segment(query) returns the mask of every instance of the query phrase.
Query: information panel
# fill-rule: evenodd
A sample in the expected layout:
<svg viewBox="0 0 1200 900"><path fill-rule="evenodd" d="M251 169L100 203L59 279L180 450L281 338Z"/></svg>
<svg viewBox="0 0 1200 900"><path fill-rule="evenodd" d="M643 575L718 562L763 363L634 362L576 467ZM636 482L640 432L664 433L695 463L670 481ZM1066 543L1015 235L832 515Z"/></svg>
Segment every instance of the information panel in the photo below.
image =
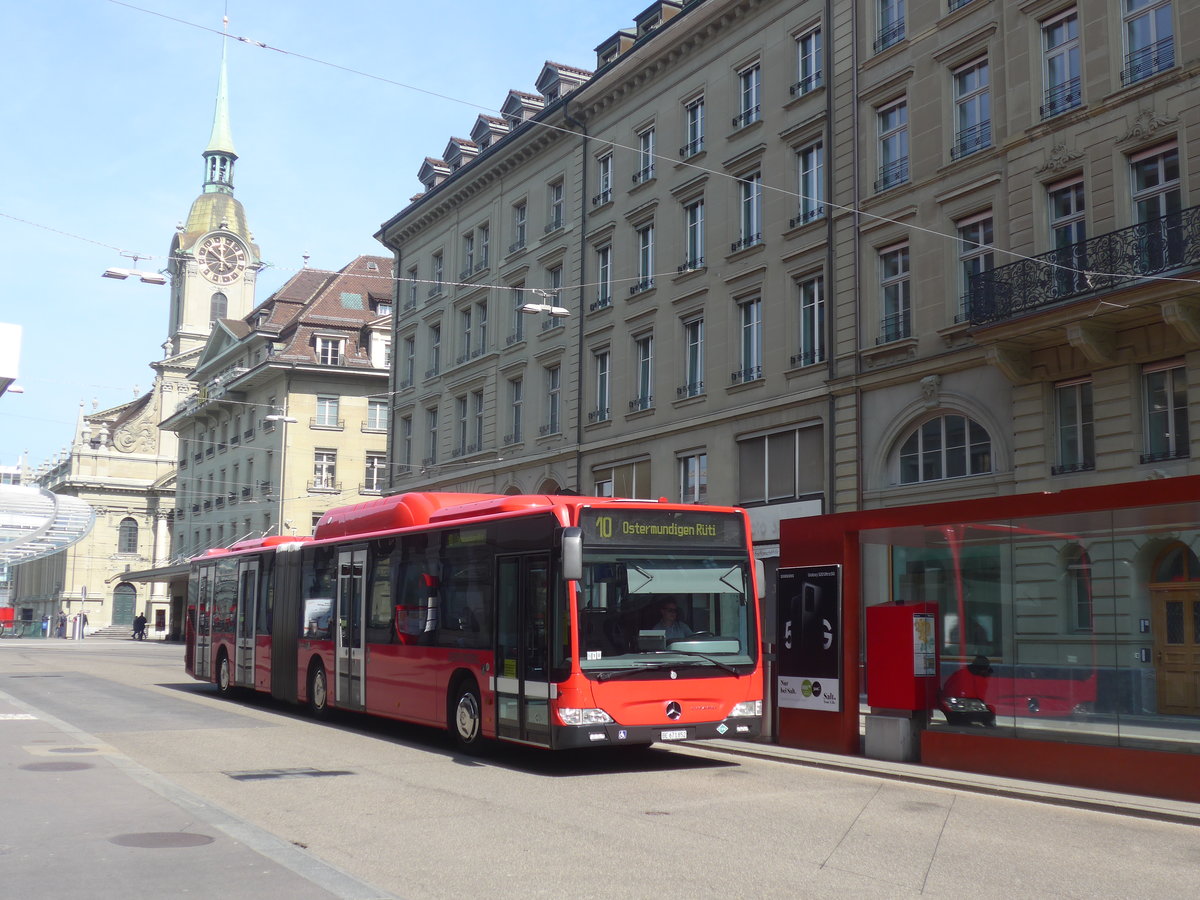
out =
<svg viewBox="0 0 1200 900"><path fill-rule="evenodd" d="M744 549L745 541L742 516L734 513L679 511L639 508L607 508L601 509L583 509L580 522L585 543L589 546L625 546L698 549L703 548Z"/></svg>
<svg viewBox="0 0 1200 900"><path fill-rule="evenodd" d="M842 653L841 610L841 565L779 568L777 576L778 637L777 694L779 707L840 712L842 706L840 683Z"/></svg>

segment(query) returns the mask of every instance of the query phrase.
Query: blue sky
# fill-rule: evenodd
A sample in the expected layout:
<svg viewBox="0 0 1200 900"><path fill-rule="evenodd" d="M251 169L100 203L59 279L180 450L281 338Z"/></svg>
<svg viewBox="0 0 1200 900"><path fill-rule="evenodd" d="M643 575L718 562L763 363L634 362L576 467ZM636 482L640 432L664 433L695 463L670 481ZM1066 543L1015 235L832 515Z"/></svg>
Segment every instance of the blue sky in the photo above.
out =
<svg viewBox="0 0 1200 900"><path fill-rule="evenodd" d="M478 113L496 111L509 88L534 92L534 81L546 59L591 70L596 47L649 3L525 0L517 4L470 0L436 6L404 0L122 0L40 0L7 5L4 20L8 38L1 64L0 217L0 320L23 326L19 382L25 393L0 396L0 465L15 465L24 454L33 467L68 445L82 401L88 411L123 403L148 388L167 333L168 288L99 277L107 267L129 265L118 249L152 256L137 263L138 269L163 269L171 237L202 186L202 153L211 129L222 37L191 25L218 30L227 8L230 32L290 52L282 53L231 40L228 48L232 134L239 157L235 187L268 267L259 277L259 303L302 265L306 251L314 268L338 268L359 254L385 252L372 235L421 188L415 176L424 156L440 156L450 135L467 137ZM300 58L320 60L463 101L446 100Z"/></svg>

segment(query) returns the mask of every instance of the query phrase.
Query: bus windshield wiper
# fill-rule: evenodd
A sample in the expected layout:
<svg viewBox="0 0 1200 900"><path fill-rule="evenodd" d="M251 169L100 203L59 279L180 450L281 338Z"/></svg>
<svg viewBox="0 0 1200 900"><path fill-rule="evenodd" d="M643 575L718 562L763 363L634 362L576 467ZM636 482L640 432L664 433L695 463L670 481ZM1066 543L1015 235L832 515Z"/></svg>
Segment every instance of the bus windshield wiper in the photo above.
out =
<svg viewBox="0 0 1200 900"><path fill-rule="evenodd" d="M717 667L736 675L740 674L737 669L730 665L705 654L696 651L686 650L674 650L673 652L699 657Z"/></svg>
<svg viewBox="0 0 1200 900"><path fill-rule="evenodd" d="M679 667L678 663L657 662L655 663L639 663L632 667L606 671L601 673L597 676L597 680L602 681L606 681L614 678L623 677L627 675L650 671L674 668Z"/></svg>
<svg viewBox="0 0 1200 900"><path fill-rule="evenodd" d="M673 662L640 663L632 667L606 671L599 674L597 680L604 681L642 672L669 669L673 669L696 664L687 660L681 661L677 660ZM733 674L740 674L734 667L706 655L692 651L679 650L670 652L691 656L698 657L715 666Z"/></svg>

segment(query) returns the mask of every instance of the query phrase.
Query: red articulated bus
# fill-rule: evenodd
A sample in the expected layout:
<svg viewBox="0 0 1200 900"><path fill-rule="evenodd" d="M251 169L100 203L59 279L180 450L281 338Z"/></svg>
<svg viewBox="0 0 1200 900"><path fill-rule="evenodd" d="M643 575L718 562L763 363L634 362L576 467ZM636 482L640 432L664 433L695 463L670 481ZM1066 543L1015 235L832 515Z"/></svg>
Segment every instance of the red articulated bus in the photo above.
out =
<svg viewBox="0 0 1200 900"><path fill-rule="evenodd" d="M398 495L333 510L323 515L312 538L269 537L211 551L191 562L186 658L188 673L227 694L242 687L306 705L318 717L334 707L445 728L463 750L491 738L554 749L716 738L749 738L759 735L763 692L758 603L761 579L751 551L749 521L742 510L651 501L571 496L514 496L430 492Z"/></svg>

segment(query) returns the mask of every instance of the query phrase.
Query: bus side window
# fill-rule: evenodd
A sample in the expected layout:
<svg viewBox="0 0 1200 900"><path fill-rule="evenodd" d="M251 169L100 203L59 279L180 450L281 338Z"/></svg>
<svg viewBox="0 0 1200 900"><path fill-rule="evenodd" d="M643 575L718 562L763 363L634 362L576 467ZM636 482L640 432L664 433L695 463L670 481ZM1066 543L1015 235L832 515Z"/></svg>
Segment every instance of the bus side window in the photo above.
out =
<svg viewBox="0 0 1200 900"><path fill-rule="evenodd" d="M393 593L393 569L392 560L395 541L391 539L373 541L369 547L367 643L377 644L397 642L397 634L393 627L393 613L395 599Z"/></svg>

